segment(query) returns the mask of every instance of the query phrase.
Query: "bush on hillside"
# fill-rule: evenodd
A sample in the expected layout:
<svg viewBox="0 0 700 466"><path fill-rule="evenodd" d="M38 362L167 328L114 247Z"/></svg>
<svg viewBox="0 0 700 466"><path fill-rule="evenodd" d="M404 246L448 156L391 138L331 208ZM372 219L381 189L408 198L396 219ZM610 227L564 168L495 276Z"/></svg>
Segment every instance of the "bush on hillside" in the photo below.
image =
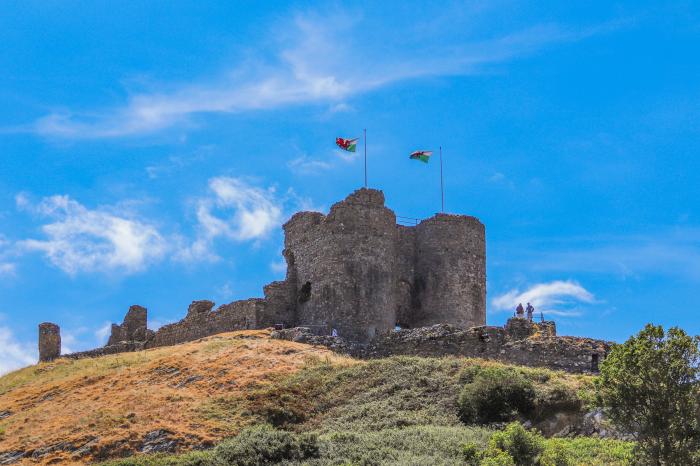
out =
<svg viewBox="0 0 700 466"><path fill-rule="evenodd" d="M307 434L296 434L275 429L267 424L243 430L239 435L217 446L214 451L214 455L216 462L223 465L244 466L256 466L262 464L272 464L284 461L299 461L318 457L319 450L316 436Z"/></svg>
<svg viewBox="0 0 700 466"><path fill-rule="evenodd" d="M493 456L498 456L499 452L506 452L512 457L515 463L521 466L538 465L539 457L544 450L544 439L540 434L534 431L528 431L519 422L513 422L502 431L495 432L490 439L486 457Z"/></svg>
<svg viewBox="0 0 700 466"><path fill-rule="evenodd" d="M540 457L540 466L574 466L574 463L564 446L559 443L547 445L544 451Z"/></svg>
<svg viewBox="0 0 700 466"><path fill-rule="evenodd" d="M512 368L488 367L477 371L473 370L464 379L472 381L465 385L459 397L459 412L461 420L466 423L485 423L511 421L519 415L527 415L533 411L535 404L535 391L532 381L528 379L520 372Z"/></svg>
<svg viewBox="0 0 700 466"><path fill-rule="evenodd" d="M479 464L479 466L517 466L513 459L508 453L501 451L497 451L484 457Z"/></svg>

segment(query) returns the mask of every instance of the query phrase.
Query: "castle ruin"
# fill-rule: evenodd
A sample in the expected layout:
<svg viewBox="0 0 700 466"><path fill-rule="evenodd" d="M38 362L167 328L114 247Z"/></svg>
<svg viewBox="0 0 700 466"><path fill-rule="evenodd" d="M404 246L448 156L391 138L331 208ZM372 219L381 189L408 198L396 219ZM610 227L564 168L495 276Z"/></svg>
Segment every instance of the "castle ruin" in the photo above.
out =
<svg viewBox="0 0 700 466"><path fill-rule="evenodd" d="M362 188L332 206L328 215L316 212L298 212L283 227L285 236L283 253L287 266L286 278L263 287L264 297L237 301L214 308L213 301L194 301L181 321L164 326L154 332L147 328L147 310L140 306L131 306L122 325L113 324L110 339L104 348L66 355L71 358L90 357L178 344L215 334L237 330L267 328L303 330L277 333L278 338L293 338L301 334L305 340L341 348L345 352L363 357L402 353L415 354L440 352L432 343L422 346L416 343L425 333L421 329L440 328L444 348L461 341L462 349L443 350L442 354L458 354L507 359L510 353L502 349L516 341L527 341L534 336L550 339L557 351L530 345L532 365L547 365L565 346L575 358L560 364L564 370L590 371L588 362L594 353L596 362L606 354L608 345L604 342L573 346L557 336L553 322L537 324L521 319L511 319L506 328L486 327L486 262L484 225L475 217L440 213L413 226L398 225L395 213L385 206L382 191ZM55 331L40 326L40 360L47 361L60 354L60 336L56 324L41 324L55 326ZM51 351L55 345L54 332L58 337L58 355ZM530 359L513 357L520 363L527 364ZM414 343L397 339L397 335L406 337Z"/></svg>

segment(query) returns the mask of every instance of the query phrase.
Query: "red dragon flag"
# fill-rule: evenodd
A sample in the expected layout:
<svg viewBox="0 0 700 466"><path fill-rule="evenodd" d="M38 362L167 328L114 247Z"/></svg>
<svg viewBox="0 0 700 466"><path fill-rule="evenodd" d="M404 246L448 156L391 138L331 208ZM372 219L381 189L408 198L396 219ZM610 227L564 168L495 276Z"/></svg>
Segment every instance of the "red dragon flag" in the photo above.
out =
<svg viewBox="0 0 700 466"><path fill-rule="evenodd" d="M346 139L338 137L337 139L336 137L336 145L340 148L346 151L351 152L356 152L356 144L359 138L350 139Z"/></svg>
<svg viewBox="0 0 700 466"><path fill-rule="evenodd" d="M415 151L410 154L409 158L413 160L419 160L425 163L428 163L429 159L432 154L432 151L418 150L419 151Z"/></svg>

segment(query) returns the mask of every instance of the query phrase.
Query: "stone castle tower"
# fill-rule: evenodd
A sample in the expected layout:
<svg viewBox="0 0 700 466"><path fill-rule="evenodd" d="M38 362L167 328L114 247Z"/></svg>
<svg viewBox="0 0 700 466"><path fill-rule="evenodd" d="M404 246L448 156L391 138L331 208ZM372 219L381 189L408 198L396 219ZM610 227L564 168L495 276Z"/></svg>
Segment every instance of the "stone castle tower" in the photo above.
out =
<svg viewBox="0 0 700 466"><path fill-rule="evenodd" d="M276 286L287 289L288 300L286 307L293 316L294 325L308 327L319 333L328 333L335 328L341 336L358 341L367 341L394 328L397 324L403 327L415 327L443 323L466 327L486 325L485 227L475 217L439 214L414 226L396 225L396 215L384 205L384 194L378 190L360 189L332 207L328 215L309 212L296 213L285 225L285 256L288 267L286 280Z"/></svg>

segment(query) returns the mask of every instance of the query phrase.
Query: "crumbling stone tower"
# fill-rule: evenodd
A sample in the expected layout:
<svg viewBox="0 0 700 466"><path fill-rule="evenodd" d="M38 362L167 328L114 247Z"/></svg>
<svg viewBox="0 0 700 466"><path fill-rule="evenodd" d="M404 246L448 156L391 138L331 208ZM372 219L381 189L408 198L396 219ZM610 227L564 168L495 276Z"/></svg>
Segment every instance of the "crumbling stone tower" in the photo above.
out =
<svg viewBox="0 0 700 466"><path fill-rule="evenodd" d="M39 325L39 336L38 340L39 358L40 361L51 361L59 357L61 353L61 343L60 330L59 326L53 323L45 322L40 324Z"/></svg>
<svg viewBox="0 0 700 466"><path fill-rule="evenodd" d="M360 189L332 207L327 217L320 213L302 212L295 214L285 225L285 256L288 266L287 279L275 285L281 289L286 285L291 302L285 304L275 303L275 307L291 309L290 321L327 335L335 328L341 336L358 341L367 341L392 329L396 323L406 328L444 323L465 327L485 325L486 287L484 226L475 217L439 214L412 227L397 225L395 214L384 206L383 192L370 189Z"/></svg>
<svg viewBox="0 0 700 466"><path fill-rule="evenodd" d="M389 331L396 324L396 290L395 273L397 229L395 214L385 206L383 193L375 190L361 189L334 205L327 216L319 213L302 212L294 215L285 225L285 256L288 263L290 284L296 291L296 326L307 326L320 333L329 333L335 328L342 335L354 340L365 341L372 339L375 335Z"/></svg>

